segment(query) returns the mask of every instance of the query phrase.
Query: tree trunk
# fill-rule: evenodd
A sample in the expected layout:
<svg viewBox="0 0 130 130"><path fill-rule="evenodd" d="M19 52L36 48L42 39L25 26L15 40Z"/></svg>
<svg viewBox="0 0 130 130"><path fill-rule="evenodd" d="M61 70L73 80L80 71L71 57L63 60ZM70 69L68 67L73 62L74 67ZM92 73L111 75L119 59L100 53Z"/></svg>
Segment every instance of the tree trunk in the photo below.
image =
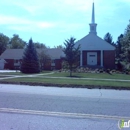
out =
<svg viewBox="0 0 130 130"><path fill-rule="evenodd" d="M70 77L72 77L72 71L70 69Z"/></svg>
<svg viewBox="0 0 130 130"><path fill-rule="evenodd" d="M72 77L72 66L70 66L70 77Z"/></svg>

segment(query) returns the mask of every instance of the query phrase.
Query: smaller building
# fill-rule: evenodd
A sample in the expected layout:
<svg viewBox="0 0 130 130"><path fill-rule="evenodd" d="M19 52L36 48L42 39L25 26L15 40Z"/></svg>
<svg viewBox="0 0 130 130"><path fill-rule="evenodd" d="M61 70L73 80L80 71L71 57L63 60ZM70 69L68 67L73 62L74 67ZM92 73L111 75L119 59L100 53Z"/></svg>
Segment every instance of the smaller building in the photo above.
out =
<svg viewBox="0 0 130 130"><path fill-rule="evenodd" d="M90 29L90 30L89 34L84 37L78 41L76 43L76 48L79 44L80 46L80 66L87 67L105 68L114 69L115 67L115 47L98 36L97 35L97 29L96 31L97 24L95 22L95 17L94 4L93 2L92 9L92 20L90 24L89 23Z"/></svg>
<svg viewBox="0 0 130 130"><path fill-rule="evenodd" d="M48 55L49 58L46 60L46 64L45 62L43 62L41 67L43 68L41 69L48 70L54 70L54 69L58 70L62 68L62 62L64 57L64 53L63 53L62 49L58 48L53 48L51 49L37 49L38 54L41 54L39 53L43 52L47 55ZM0 58L4 59L6 62L6 63L3 69L8 69L13 70L20 69L21 61L22 63L22 58L24 53L24 49L7 49L1 54Z"/></svg>

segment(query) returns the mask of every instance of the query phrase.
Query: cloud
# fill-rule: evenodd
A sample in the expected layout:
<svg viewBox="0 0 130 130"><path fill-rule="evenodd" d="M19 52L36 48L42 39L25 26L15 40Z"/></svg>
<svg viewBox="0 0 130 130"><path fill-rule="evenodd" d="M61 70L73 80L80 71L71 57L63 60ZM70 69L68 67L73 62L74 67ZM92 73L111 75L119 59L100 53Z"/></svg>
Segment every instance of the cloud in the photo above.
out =
<svg viewBox="0 0 130 130"><path fill-rule="evenodd" d="M32 15L37 15L39 12L40 14L40 12L43 8L44 7L40 4L30 4L32 5L20 2L15 2L14 5L20 7L22 9L23 9L28 12Z"/></svg>
<svg viewBox="0 0 130 130"><path fill-rule="evenodd" d="M55 27L55 23L43 21L36 21L23 18L19 17L11 16L4 15L0 15L0 25L7 25L5 26L9 28L9 29L21 31L34 31L32 30L36 31L38 28L38 30L41 29L51 28Z"/></svg>
<svg viewBox="0 0 130 130"><path fill-rule="evenodd" d="M51 11L57 11L57 13L61 13L65 14L65 13L69 15L70 14L75 11L81 11L83 12L90 9L92 4L92 0L54 0L56 1L48 0L26 0L26 2L22 0L16 1L18 0L5 0L5 3L7 3L11 5L11 4L16 6L20 7L20 8L25 10L32 15L38 15L42 13L46 13L48 10ZM98 1L100 0L96 0Z"/></svg>
<svg viewBox="0 0 130 130"><path fill-rule="evenodd" d="M11 16L4 15L0 14L0 25L4 25L13 24L11 25L18 24L29 24L30 22L30 20L19 17Z"/></svg>

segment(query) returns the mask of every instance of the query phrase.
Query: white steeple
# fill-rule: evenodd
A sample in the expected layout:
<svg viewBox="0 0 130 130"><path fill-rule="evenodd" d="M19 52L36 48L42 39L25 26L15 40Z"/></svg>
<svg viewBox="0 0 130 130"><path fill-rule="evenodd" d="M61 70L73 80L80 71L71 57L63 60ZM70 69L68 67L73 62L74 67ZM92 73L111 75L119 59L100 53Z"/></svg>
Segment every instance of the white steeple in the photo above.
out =
<svg viewBox="0 0 130 130"><path fill-rule="evenodd" d="M92 10L92 20L90 25L89 23L90 27L90 32L88 33L92 33L96 35L97 35L96 28L97 24L95 22L95 14L94 3L93 1Z"/></svg>
<svg viewBox="0 0 130 130"><path fill-rule="evenodd" d="M92 13L92 21L90 22L95 23L95 13L94 8L94 4L93 2Z"/></svg>

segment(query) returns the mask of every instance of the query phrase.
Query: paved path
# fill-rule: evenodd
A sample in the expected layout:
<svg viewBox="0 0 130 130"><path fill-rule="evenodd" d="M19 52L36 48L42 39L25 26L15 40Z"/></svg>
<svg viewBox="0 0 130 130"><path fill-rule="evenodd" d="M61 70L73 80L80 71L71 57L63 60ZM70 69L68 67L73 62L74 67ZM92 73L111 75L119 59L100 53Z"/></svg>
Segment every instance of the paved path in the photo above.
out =
<svg viewBox="0 0 130 130"><path fill-rule="evenodd" d="M7 74L9 75L4 74L4 75L2 73L2 76L7 76L8 77L4 77L0 78L0 80L7 79L17 78L28 77L36 77L41 76L54 74L54 72L50 72L52 73L46 73L40 74L36 74L22 75L14 75L10 74L12 75Z"/></svg>

